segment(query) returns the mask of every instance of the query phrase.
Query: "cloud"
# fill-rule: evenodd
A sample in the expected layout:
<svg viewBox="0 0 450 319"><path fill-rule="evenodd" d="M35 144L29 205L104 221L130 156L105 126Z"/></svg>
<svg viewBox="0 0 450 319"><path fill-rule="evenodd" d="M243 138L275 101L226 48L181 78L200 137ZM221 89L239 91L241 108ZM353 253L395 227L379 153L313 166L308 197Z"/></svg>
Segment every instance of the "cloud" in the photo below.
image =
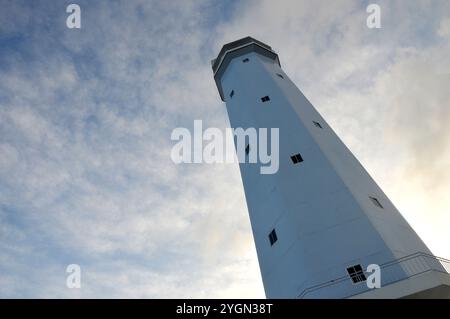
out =
<svg viewBox="0 0 450 319"><path fill-rule="evenodd" d="M450 36L450 19L448 18L441 21L440 24L438 31L438 35L441 37L446 38Z"/></svg>

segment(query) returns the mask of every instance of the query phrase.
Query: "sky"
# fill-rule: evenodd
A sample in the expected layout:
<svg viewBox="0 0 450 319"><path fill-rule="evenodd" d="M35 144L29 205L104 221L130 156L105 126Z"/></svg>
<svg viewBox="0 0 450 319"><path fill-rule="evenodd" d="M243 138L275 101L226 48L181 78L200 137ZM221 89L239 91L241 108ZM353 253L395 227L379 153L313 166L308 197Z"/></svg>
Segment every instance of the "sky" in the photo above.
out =
<svg viewBox="0 0 450 319"><path fill-rule="evenodd" d="M168 1L42 1L0 0L0 298L263 298L264 294L238 164L176 164L170 159L172 130L177 127L192 128L194 120L202 119L204 127L230 127L225 105L220 99L214 82L210 63L225 43L247 36L252 36L270 45L279 55L282 67L366 168L435 255L450 258L450 95L450 2L445 0L413 1L255 1L180 0ZM66 266L77 263L81 268L81 289L69 289L66 285ZM368 29L366 6L375 2L381 7L381 29ZM68 29L66 8L72 2L81 7L81 29Z"/></svg>

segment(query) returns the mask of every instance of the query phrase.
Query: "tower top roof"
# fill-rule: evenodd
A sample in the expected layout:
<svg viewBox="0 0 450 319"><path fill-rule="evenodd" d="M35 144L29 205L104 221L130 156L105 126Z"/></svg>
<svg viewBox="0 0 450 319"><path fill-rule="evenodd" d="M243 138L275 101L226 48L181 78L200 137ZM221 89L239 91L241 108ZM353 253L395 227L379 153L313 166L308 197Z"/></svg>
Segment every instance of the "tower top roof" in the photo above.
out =
<svg viewBox="0 0 450 319"><path fill-rule="evenodd" d="M223 46L216 59L211 61L215 81L219 91L222 100L225 102L222 87L220 81L221 76L222 76L231 60L239 56L252 52L256 52L272 59L280 65L279 59L277 53L274 52L271 47L266 44L249 36L238 40L228 43Z"/></svg>

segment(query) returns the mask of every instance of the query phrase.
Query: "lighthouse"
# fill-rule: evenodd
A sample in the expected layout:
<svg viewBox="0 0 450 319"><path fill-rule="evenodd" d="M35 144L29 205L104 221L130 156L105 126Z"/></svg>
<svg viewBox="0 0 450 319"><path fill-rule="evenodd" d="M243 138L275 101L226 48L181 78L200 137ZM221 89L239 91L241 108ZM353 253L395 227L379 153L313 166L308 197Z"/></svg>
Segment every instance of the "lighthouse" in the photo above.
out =
<svg viewBox="0 0 450 319"><path fill-rule="evenodd" d="M259 163L240 162L240 170L265 293L268 298L450 298L450 260L434 256L381 189L320 114L290 79L281 67L278 55L270 46L250 37L247 37L224 45L212 63L214 78L221 99L225 102L232 128L277 128L279 132L278 148L279 164L278 171L272 174L261 174ZM245 148L246 154L258 146L250 143Z"/></svg>

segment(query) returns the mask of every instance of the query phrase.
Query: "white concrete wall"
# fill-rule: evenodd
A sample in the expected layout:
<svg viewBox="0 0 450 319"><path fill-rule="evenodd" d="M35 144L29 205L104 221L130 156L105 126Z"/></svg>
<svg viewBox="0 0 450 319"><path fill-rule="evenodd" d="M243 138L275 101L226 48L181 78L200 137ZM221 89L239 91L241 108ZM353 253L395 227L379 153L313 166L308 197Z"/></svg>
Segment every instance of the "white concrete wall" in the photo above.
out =
<svg viewBox="0 0 450 319"><path fill-rule="evenodd" d="M417 251L429 253L427 248L360 164L309 102L278 65L273 60L255 53L249 53L233 60L228 66L221 80L230 121L232 127L280 128L280 167L278 173L273 175L260 175L259 164L241 164L240 168L264 285L267 297L295 298L307 287L346 275L346 267L360 263L364 267L372 263L380 264ZM337 297L347 295L348 291L329 292L325 289L314 297ZM272 247L269 242L268 235L274 227L279 240ZM289 157L299 152L305 161L295 166ZM367 196L377 197L384 209L375 206ZM350 281L342 290L356 289ZM270 96L270 102L262 103L260 97ZM324 129L317 128L312 121L318 121ZM245 58L250 58L248 63L241 62ZM284 79L279 78L276 73L282 74ZM234 90L233 99L228 95Z"/></svg>

